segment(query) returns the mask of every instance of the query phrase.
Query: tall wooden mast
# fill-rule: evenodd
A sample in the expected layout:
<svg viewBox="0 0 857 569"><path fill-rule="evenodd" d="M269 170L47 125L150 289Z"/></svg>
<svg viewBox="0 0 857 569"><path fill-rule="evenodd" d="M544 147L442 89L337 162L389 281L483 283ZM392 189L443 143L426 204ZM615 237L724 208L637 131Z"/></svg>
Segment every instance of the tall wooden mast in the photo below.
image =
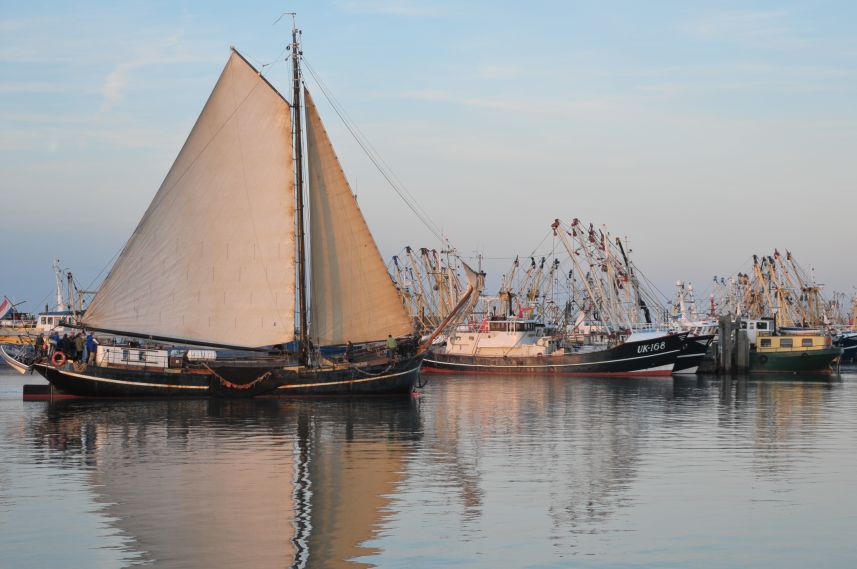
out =
<svg viewBox="0 0 857 569"><path fill-rule="evenodd" d="M294 148L295 156L296 196L297 252L299 309L300 319L300 352L304 365L309 361L306 285L306 264L303 186L303 150L302 141L300 61L301 53L298 41L299 31L293 24L293 40L291 48L292 52L293 73Z"/></svg>

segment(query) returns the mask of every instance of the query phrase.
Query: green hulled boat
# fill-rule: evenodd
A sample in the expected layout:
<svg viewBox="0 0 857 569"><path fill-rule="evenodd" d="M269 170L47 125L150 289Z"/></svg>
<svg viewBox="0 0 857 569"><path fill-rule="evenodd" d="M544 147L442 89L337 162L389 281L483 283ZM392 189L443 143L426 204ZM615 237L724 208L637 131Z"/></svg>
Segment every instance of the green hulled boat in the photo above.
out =
<svg viewBox="0 0 857 569"><path fill-rule="evenodd" d="M841 347L833 347L830 336L816 335L770 335L772 336L758 336L755 347L750 352L750 372L832 372L838 364L843 351Z"/></svg>

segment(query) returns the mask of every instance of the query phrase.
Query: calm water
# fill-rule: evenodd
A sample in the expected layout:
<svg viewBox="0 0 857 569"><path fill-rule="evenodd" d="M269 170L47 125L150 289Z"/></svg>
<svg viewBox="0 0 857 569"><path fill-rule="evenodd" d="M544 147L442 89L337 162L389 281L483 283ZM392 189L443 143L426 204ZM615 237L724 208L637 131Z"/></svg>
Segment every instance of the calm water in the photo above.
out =
<svg viewBox="0 0 857 569"><path fill-rule="evenodd" d="M855 567L857 556L857 376L853 369L836 378L815 381L749 380L724 391L718 381L703 379L572 379L433 376L420 397L407 401L339 401L21 402L21 386L37 377L21 377L0 369L0 564L1 568L122 567L138 564L173 568L398 567Z"/></svg>

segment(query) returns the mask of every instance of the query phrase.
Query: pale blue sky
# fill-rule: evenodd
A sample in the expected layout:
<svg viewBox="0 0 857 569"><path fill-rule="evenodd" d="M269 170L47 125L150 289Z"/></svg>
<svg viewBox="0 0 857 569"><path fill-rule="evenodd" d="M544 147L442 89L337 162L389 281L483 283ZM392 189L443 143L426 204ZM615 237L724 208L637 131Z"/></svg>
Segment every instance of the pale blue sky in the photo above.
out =
<svg viewBox="0 0 857 569"><path fill-rule="evenodd" d="M857 4L850 2L433 2L373 0L249 2L0 2L0 193L6 215L0 229L0 293L36 303L52 288L51 258L57 256L87 284L123 245L158 187L212 88L233 44L258 65L276 60L288 40L289 22L271 25L282 11L298 11L307 58L388 163L461 251L482 250L487 257L526 255L544 237L553 218L579 218L607 224L613 233L629 236L638 264L665 291L677 278L693 280L704 290L712 276L733 273L754 253L789 248L831 288L850 292L857 280L852 241L857 208ZM356 146L319 93L320 110L385 257L408 245L433 244ZM280 62L267 72L273 83L288 92L287 67ZM492 284L509 262L488 261Z"/></svg>

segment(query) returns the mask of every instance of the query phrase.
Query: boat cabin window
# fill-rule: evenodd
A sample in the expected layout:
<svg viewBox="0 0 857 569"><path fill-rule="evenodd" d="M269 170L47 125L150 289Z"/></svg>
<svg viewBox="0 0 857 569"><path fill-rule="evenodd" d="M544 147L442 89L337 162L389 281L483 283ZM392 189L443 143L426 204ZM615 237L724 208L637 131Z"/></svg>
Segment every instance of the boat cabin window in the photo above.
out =
<svg viewBox="0 0 857 569"><path fill-rule="evenodd" d="M46 317L42 316L44 317L40 317L40 324L44 325L45 323L46 325Z"/></svg>
<svg viewBox="0 0 857 569"><path fill-rule="evenodd" d="M793 339L791 338L784 338L780 340L780 347L785 348L789 348L793 347Z"/></svg>
<svg viewBox="0 0 857 569"><path fill-rule="evenodd" d="M801 341L801 346L806 347L810 347L814 344L812 338L803 338Z"/></svg>
<svg viewBox="0 0 857 569"><path fill-rule="evenodd" d="M747 323L746 321L742 321L741 324L741 329L747 329Z"/></svg>
<svg viewBox="0 0 857 569"><path fill-rule="evenodd" d="M756 328L760 330L767 330L768 328L768 323L766 322L758 322Z"/></svg>
<svg viewBox="0 0 857 569"><path fill-rule="evenodd" d="M760 347L771 347L771 339L769 338L765 339L761 339L760 342Z"/></svg>
<svg viewBox="0 0 857 569"><path fill-rule="evenodd" d="M749 324L749 329L754 329L755 327L755 323L751 322ZM761 326L760 327L761 329Z"/></svg>
<svg viewBox="0 0 857 569"><path fill-rule="evenodd" d="M129 350L127 349L123 349L122 352L122 359L127 361L129 358Z"/></svg>
<svg viewBox="0 0 857 569"><path fill-rule="evenodd" d="M535 322L521 322L499 321L493 321L489 323L489 331L499 331L503 332L508 331L512 332L533 331L535 328Z"/></svg>

